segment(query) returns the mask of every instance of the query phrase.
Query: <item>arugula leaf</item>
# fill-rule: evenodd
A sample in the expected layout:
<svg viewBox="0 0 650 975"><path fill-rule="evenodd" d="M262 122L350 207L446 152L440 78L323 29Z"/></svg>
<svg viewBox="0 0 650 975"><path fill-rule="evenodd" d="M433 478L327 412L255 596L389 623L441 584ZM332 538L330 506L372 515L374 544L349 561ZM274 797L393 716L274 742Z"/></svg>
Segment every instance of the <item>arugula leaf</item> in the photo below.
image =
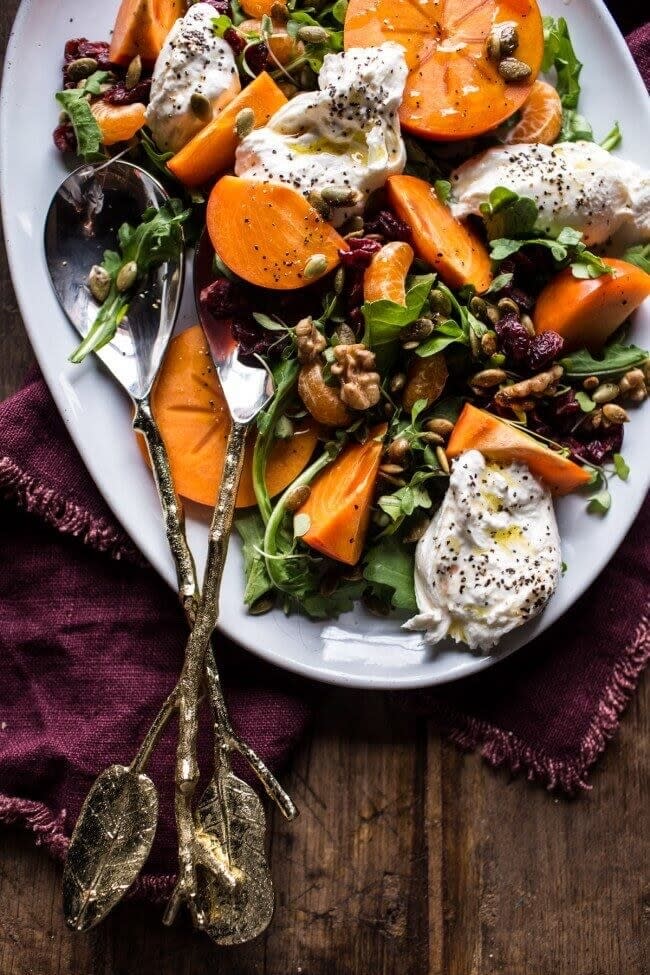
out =
<svg viewBox="0 0 650 975"><path fill-rule="evenodd" d="M600 143L600 146L610 152L619 146L622 141L622 133L618 121L616 121L610 131Z"/></svg>
<svg viewBox="0 0 650 975"><path fill-rule="evenodd" d="M235 525L243 543L244 570L246 581L244 596L244 602L248 607L254 603L273 588L267 572L265 560L262 554L264 543L264 523L258 511L252 511L236 518Z"/></svg>
<svg viewBox="0 0 650 975"><path fill-rule="evenodd" d="M328 619L335 618L344 613L352 610L356 601L362 596L365 587L363 581L343 581L337 587L334 592L329 595L325 596L316 591L300 597L298 608L314 619Z"/></svg>
<svg viewBox="0 0 650 975"><path fill-rule="evenodd" d="M393 531L397 529L405 518L411 516L418 508L429 509L432 505L432 501L428 492L423 485L432 478L437 476L437 472L422 470L417 470L409 483L392 494L381 496L378 501L378 505L389 517L393 525Z"/></svg>
<svg viewBox="0 0 650 975"><path fill-rule="evenodd" d="M80 89L72 89L64 91L57 92L55 96L57 101L61 104L69 119L74 131L77 144L77 153L85 162L90 163L104 161L107 157L102 148L102 135L98 124L92 112L84 90Z"/></svg>
<svg viewBox="0 0 650 975"><path fill-rule="evenodd" d="M555 261L564 266L570 264L574 276L578 278L591 278L613 273L611 268L598 256L587 250L586 246L582 241L582 234L570 227L564 227L556 237L526 237L522 239L498 238L490 242L491 256L494 261L500 262L525 247L533 245L549 248Z"/></svg>
<svg viewBox="0 0 650 975"><path fill-rule="evenodd" d="M364 578L373 585L373 591L380 599L389 601L394 608L413 614L418 610L414 587L414 555L394 538L385 538L367 551L364 562Z"/></svg>
<svg viewBox="0 0 650 975"><path fill-rule="evenodd" d="M140 135L141 146L155 173L159 173L168 179L175 178L166 164L175 154L171 152L159 152L152 138L142 129Z"/></svg>
<svg viewBox="0 0 650 975"><path fill-rule="evenodd" d="M233 22L230 17L225 14L222 14L213 18L212 23L213 32L216 37L223 38L226 31L233 27Z"/></svg>
<svg viewBox="0 0 650 975"><path fill-rule="evenodd" d="M96 71L85 80L83 91L95 95L99 95L101 92L101 86L106 82L110 75L109 71Z"/></svg>
<svg viewBox="0 0 650 975"><path fill-rule="evenodd" d="M503 273L496 276L487 290L483 294L484 296L497 294L511 283L513 275L512 271L507 273Z"/></svg>
<svg viewBox="0 0 650 975"><path fill-rule="evenodd" d="M500 186L491 191L488 200L480 206L489 239L511 237L516 237L529 233L534 229L538 216L538 208L536 203L533 199L519 195L510 189Z"/></svg>
<svg viewBox="0 0 650 975"><path fill-rule="evenodd" d="M450 345L456 343L467 344L468 340L466 330L453 319L449 319L437 324L434 332L431 338L421 344L415 351L418 356L424 358L434 355L442 351Z"/></svg>
<svg viewBox="0 0 650 975"><path fill-rule="evenodd" d="M624 481L628 480L630 472L630 469L622 455L616 452L613 456L613 461L616 473L619 478Z"/></svg>
<svg viewBox="0 0 650 975"><path fill-rule="evenodd" d="M587 507L587 511L594 514L605 515L609 510L611 506L611 495L608 489L604 488L596 494L591 497Z"/></svg>
<svg viewBox="0 0 650 975"><path fill-rule="evenodd" d="M556 141L560 142L593 141L593 130L590 124L584 116L575 109L568 109L563 109L562 124L560 132Z"/></svg>
<svg viewBox="0 0 650 975"><path fill-rule="evenodd" d="M111 341L128 312L131 293L146 274L159 265L179 258L183 242L182 226L191 211L184 211L180 201L172 199L164 203L160 209L148 208L143 215L141 223L135 228L125 223L119 228L118 235L120 253L109 251L105 252L102 266L112 279L109 293L88 333L70 357L70 362L79 363L91 352L98 350ZM117 289L117 279L121 269L133 261L137 266L137 276L131 289L126 293Z"/></svg>
<svg viewBox="0 0 650 975"><path fill-rule="evenodd" d="M615 338L603 348L602 352L598 357L594 357L590 351L584 348L560 360L566 378L582 378L593 375L600 378L614 376L642 364L649 357L650 353L634 345L627 346L623 344L623 337L619 336Z"/></svg>
<svg viewBox="0 0 650 975"><path fill-rule="evenodd" d="M362 307L365 323L364 343L371 348L388 344L396 340L403 328L417 320L421 315L434 282L435 274L422 275L407 291L405 305L401 305L386 299L381 299L371 302L366 302Z"/></svg>
<svg viewBox="0 0 650 975"><path fill-rule="evenodd" d="M635 265L643 270L647 273L650 273L650 243L645 244L640 244L629 248L623 255L624 260Z"/></svg>
<svg viewBox="0 0 650 975"><path fill-rule="evenodd" d="M542 64L542 72L548 72L553 66L557 74L557 90L564 108L577 109L581 89L579 81L580 75L583 66L577 57L570 36L566 19L562 17L557 19L546 15L543 19L544 39L544 54Z"/></svg>
<svg viewBox="0 0 650 975"><path fill-rule="evenodd" d="M546 72L555 67L557 78L557 89L563 108L563 122L558 141L593 141L593 132L589 123L577 110L581 92L580 75L583 66L576 55L565 18L543 17L545 47L541 71Z"/></svg>
<svg viewBox="0 0 650 975"><path fill-rule="evenodd" d="M332 15L337 22L344 25L348 6L348 0L336 0L332 7Z"/></svg>

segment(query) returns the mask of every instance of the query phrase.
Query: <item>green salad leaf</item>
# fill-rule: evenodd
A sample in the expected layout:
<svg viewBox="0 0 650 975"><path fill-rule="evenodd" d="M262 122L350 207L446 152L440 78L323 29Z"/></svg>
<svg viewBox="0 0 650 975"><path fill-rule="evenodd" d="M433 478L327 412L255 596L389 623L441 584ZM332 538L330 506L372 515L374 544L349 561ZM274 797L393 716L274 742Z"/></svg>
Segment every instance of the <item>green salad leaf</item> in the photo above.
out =
<svg viewBox="0 0 650 975"><path fill-rule="evenodd" d="M244 603L249 607L274 588L266 570L266 563L263 554L265 526L262 518L258 511L251 511L240 516L235 520L235 525L243 543L244 568L246 583L244 598Z"/></svg>
<svg viewBox="0 0 650 975"><path fill-rule="evenodd" d="M487 201L480 206L489 239L514 238L533 232L538 216L538 208L536 203L533 199L520 195L505 187L500 186L492 190Z"/></svg>
<svg viewBox="0 0 650 975"><path fill-rule="evenodd" d="M434 273L418 277L406 293L406 305L401 305L386 299L381 299L371 302L366 302L362 307L365 323L364 343L371 349L394 342L399 336L402 329L417 320L422 314L435 279Z"/></svg>
<svg viewBox="0 0 650 975"><path fill-rule="evenodd" d="M500 262L527 246L535 245L549 249L555 261L564 266L570 265L573 275L578 278L593 278L606 274L612 274L612 270L599 256L588 250L582 240L582 234L570 227L564 227L556 237L528 237L514 239L510 238L499 238L490 240L491 256L494 261Z"/></svg>
<svg viewBox="0 0 650 975"><path fill-rule="evenodd" d="M586 348L574 352L560 360L566 378L582 378L593 375L602 378L614 376L640 365L648 359L650 353L634 345L623 345L623 336L617 336L604 347L600 355L595 356Z"/></svg>
<svg viewBox="0 0 650 975"><path fill-rule="evenodd" d="M93 115L84 89L72 89L55 93L55 97L67 115L73 128L77 144L77 154L87 163L103 161L107 158L102 146L102 135L98 123Z"/></svg>
<svg viewBox="0 0 650 975"><path fill-rule="evenodd" d="M452 185L449 180L441 179L434 180L434 189L439 200L446 205L449 205L452 197Z"/></svg>
<svg viewBox="0 0 650 975"><path fill-rule="evenodd" d="M372 591L377 598L399 610L412 614L418 611L414 588L414 554L392 536L383 539L367 551L364 561L364 579L372 584Z"/></svg>
<svg viewBox="0 0 650 975"><path fill-rule="evenodd" d="M616 121L608 134L600 142L601 147L608 151L612 151L620 145L622 141L622 133L618 121Z"/></svg>
<svg viewBox="0 0 650 975"><path fill-rule="evenodd" d="M96 319L86 336L70 357L70 362L79 363L91 352L99 350L112 340L120 324L128 313L131 295L142 280L150 271L166 262L178 259L183 243L182 225L190 215L190 211L183 210L180 200L168 200L160 209L150 208L144 213L140 224L134 227L126 223L119 228L118 237L120 252L109 251L105 252L102 266L112 280L107 298L101 306ZM131 288L125 292L117 288L117 278L122 268L134 262L137 267L137 275Z"/></svg>
<svg viewBox="0 0 650 975"><path fill-rule="evenodd" d="M635 265L643 270L647 273L650 273L650 243L645 244L640 244L629 248L623 255L624 260Z"/></svg>

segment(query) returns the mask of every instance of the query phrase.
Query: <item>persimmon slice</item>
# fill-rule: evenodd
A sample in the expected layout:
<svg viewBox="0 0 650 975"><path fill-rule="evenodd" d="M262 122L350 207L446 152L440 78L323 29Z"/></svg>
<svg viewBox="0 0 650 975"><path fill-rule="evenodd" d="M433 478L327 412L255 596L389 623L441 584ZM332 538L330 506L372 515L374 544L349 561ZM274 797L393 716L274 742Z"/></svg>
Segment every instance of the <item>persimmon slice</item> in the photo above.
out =
<svg viewBox="0 0 650 975"><path fill-rule="evenodd" d="M275 290L287 290L305 287L335 268L340 262L339 252L349 250L348 244L307 201L300 193L288 186L246 180L232 176L224 176L216 184L211 193L207 210L207 227L213 247L230 270L249 283ZM324 259L319 269L310 274L306 273L310 261L315 262L318 257Z"/></svg>
<svg viewBox="0 0 650 975"><path fill-rule="evenodd" d="M467 451L474 449L479 451L489 460L505 464L516 462L526 464L534 475L543 480L553 493L563 495L582 487L591 479L591 473L522 431L491 414L466 403L456 423L446 449L447 457L454 458Z"/></svg>
<svg viewBox="0 0 650 975"><path fill-rule="evenodd" d="M168 451L172 473L177 492L183 497L204 505L214 506L224 461L231 419L214 369L202 328L197 325L176 336L171 342L153 392L152 403L153 411ZM284 490L306 467L317 444L316 426L308 421L303 421L290 440L277 440L272 447L267 468L267 487L272 497ZM252 507L256 502L252 479L253 438L248 445L237 501L237 508Z"/></svg>
<svg viewBox="0 0 650 975"><path fill-rule="evenodd" d="M404 46L409 72L399 118L404 128L426 138L441 140L456 140L475 136L494 128L515 112L526 100L540 68L543 52L543 30L541 16L535 0L350 0L346 15L344 38L346 48L376 46L389 40ZM506 21L515 22L520 40L514 56L531 67L531 74L525 82L508 83L500 76L497 64L486 56L486 40L493 26Z"/></svg>
<svg viewBox="0 0 650 975"><path fill-rule="evenodd" d="M472 230L453 216L449 208L439 200L434 188L425 181L407 174L389 177L387 184L388 197L392 207L397 214L411 229L414 248L419 257L436 270L444 282L453 288L460 288L468 284L473 285L479 293L486 291L492 280L491 261L485 246Z"/></svg>
<svg viewBox="0 0 650 975"><path fill-rule="evenodd" d="M384 245L373 257L364 275L364 298L367 303L382 299L389 300L404 306L406 301L405 283L408 272L414 258L414 251L408 243L400 241L392 241Z"/></svg>

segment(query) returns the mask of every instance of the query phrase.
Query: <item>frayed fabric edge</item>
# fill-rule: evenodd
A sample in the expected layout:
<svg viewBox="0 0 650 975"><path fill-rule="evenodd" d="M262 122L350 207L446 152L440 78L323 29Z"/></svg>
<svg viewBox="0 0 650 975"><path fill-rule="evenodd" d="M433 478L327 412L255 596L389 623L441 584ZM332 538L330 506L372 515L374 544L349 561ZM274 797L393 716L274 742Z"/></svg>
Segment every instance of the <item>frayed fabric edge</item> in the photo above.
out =
<svg viewBox="0 0 650 975"><path fill-rule="evenodd" d="M0 794L0 823L6 826L18 826L33 834L36 846L42 846L59 862L65 861L70 841L63 831L66 818L65 809L56 815L43 803ZM125 899L145 900L153 904L164 903L173 890L176 878L169 874L146 874L137 879L126 895Z"/></svg>
<svg viewBox="0 0 650 975"><path fill-rule="evenodd" d="M105 519L95 519L79 505L68 499L64 499L53 490L44 486L23 471L10 457L0 457L0 495L6 500L12 500L23 509L38 516L49 525L63 534L73 536L96 551L108 553L115 560L125 559L143 565L147 564L126 535Z"/></svg>
<svg viewBox="0 0 650 975"><path fill-rule="evenodd" d="M465 716L443 705L438 708L434 719L452 742L467 751L476 751L494 768L506 766L513 775L525 774L528 780L544 785L549 790L560 790L571 796L592 789L587 780L588 773L618 729L622 716L650 659L650 624L647 607L623 656L614 666L605 687L594 716L584 736L577 758L569 760L553 759L524 743L520 738L487 722Z"/></svg>

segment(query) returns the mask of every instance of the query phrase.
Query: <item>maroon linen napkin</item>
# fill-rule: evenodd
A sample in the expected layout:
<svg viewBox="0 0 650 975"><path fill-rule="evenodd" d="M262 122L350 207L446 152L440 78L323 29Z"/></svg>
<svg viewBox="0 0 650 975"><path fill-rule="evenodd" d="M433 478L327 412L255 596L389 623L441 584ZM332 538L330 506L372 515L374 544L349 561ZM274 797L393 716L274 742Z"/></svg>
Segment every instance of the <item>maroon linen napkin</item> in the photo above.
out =
<svg viewBox="0 0 650 975"><path fill-rule="evenodd" d="M0 648L5 668L0 687L0 822L22 824L55 855L62 859L81 803L97 773L114 761L129 763L135 747L178 674L186 633L184 621L168 588L144 562L103 501L71 443L43 381L35 374L20 392L0 406ZM487 760L571 793L585 786L587 773L610 737L650 655L647 608L650 585L650 503L609 566L573 609L539 640L486 673L431 692L400 695L398 704L424 711L460 746L480 749ZM244 737L276 768L306 727L314 686L268 667L223 639L221 659L233 721ZM169 784L172 779L174 735L169 733L154 756L151 772L162 794L161 819L154 849L135 893L158 899L169 891L175 866L175 844ZM636 60L649 66L650 24L629 38ZM201 741L204 756L210 753L207 736Z"/></svg>

